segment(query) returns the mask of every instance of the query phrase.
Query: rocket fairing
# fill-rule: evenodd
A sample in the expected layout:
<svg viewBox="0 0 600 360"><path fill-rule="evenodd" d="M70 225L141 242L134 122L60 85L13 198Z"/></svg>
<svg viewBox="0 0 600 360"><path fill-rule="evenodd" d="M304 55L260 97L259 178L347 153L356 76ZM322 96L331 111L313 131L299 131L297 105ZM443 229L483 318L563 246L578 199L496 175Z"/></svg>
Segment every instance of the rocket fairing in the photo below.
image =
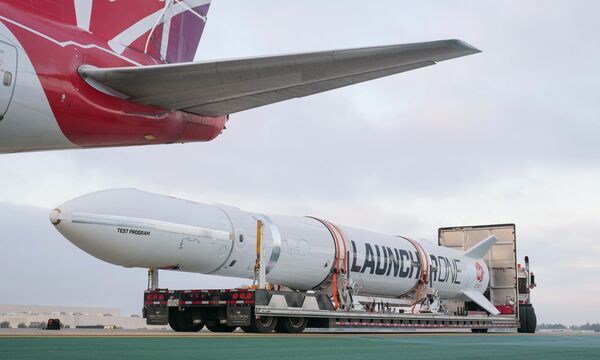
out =
<svg viewBox="0 0 600 360"><path fill-rule="evenodd" d="M475 302L491 313L496 314L498 310L482 295L488 287L490 277L488 268L482 258L496 241L493 235L465 253L423 241L336 225L318 218L258 214L223 205L210 205L132 189L113 189L88 194L64 203L50 213L50 220L61 234L84 251L106 262L126 267L157 268L252 279L255 275L257 219L264 223L263 240L267 282L298 290L320 289L328 285L333 273L340 271L347 276L346 280L356 293L385 297L408 297L421 286L427 286L435 290L444 299L467 299Z"/></svg>

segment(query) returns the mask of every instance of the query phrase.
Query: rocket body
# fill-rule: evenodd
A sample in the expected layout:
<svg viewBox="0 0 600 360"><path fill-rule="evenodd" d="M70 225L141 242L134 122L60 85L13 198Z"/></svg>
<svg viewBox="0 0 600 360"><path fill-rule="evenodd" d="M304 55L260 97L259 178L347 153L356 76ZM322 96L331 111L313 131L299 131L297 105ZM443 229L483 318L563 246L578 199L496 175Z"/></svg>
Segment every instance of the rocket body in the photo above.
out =
<svg viewBox="0 0 600 360"><path fill-rule="evenodd" d="M258 214L223 205L209 205L131 189L114 189L89 194L67 202L51 212L50 219L60 233L85 252L110 263L127 267L157 268L253 279L256 254L256 236L257 219L264 222L263 238L266 264L266 278L268 282L298 290L309 290L325 286L340 257L349 280L363 294L378 296L403 297L414 292L426 272L427 285L435 289L442 298L462 298L465 291L483 293L489 284L489 270L482 259L468 256L461 252L424 241L366 231L345 226L334 226L339 236L338 241L328 222L316 218Z"/></svg>

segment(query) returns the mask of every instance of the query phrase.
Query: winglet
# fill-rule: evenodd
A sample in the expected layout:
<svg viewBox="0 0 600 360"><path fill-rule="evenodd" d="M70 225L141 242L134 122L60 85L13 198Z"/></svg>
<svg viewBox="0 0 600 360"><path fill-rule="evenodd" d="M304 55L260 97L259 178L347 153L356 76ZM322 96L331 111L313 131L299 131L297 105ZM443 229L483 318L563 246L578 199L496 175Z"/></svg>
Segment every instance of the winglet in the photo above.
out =
<svg viewBox="0 0 600 360"><path fill-rule="evenodd" d="M495 235L491 235L464 253L464 256L474 259L479 259L483 258L494 244L496 243L497 239Z"/></svg>
<svg viewBox="0 0 600 360"><path fill-rule="evenodd" d="M462 294L464 295L488 312L493 315L499 315L500 313L498 309L486 298L480 293L475 291L465 290L461 290Z"/></svg>

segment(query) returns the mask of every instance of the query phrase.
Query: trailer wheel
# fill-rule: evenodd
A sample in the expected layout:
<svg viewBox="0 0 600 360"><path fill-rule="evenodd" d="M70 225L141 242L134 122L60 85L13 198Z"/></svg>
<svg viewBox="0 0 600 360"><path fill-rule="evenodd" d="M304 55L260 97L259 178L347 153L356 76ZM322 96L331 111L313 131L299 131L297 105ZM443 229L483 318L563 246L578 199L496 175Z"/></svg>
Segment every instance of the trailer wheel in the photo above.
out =
<svg viewBox="0 0 600 360"><path fill-rule="evenodd" d="M172 329L177 332L198 332L204 327L204 323L194 323L190 311L179 311L179 309L172 306L169 310L169 324Z"/></svg>
<svg viewBox="0 0 600 360"><path fill-rule="evenodd" d="M518 329L518 333L524 333L527 327L526 325L527 323L527 314L525 310L525 305L521 304L519 304L519 318L520 326Z"/></svg>
<svg viewBox="0 0 600 360"><path fill-rule="evenodd" d="M258 319L254 316L252 316L251 321L251 326L243 326L242 328L244 332L255 333L265 333L272 332L276 328L278 321L278 317L268 316L260 316Z"/></svg>
<svg viewBox="0 0 600 360"><path fill-rule="evenodd" d="M535 333L535 332L537 325L537 318L533 306L529 306L529 312L527 318L527 324L528 332L531 333Z"/></svg>
<svg viewBox="0 0 600 360"><path fill-rule="evenodd" d="M484 329L480 328L474 328L470 330L473 332L471 333L487 333L488 331L488 329L482 328Z"/></svg>
<svg viewBox="0 0 600 360"><path fill-rule="evenodd" d="M537 318L534 309L531 304L519 304L519 313L520 327L518 330L519 333L534 333L537 325Z"/></svg>
<svg viewBox="0 0 600 360"><path fill-rule="evenodd" d="M238 328L234 326L229 326L216 323L218 324L211 324L213 325L206 324L207 329L211 331L212 332L221 332L223 333L228 332L232 332L236 330Z"/></svg>
<svg viewBox="0 0 600 360"><path fill-rule="evenodd" d="M279 333L300 333L304 331L308 323L308 319L301 317L282 317L284 318L279 318L276 326L275 331Z"/></svg>

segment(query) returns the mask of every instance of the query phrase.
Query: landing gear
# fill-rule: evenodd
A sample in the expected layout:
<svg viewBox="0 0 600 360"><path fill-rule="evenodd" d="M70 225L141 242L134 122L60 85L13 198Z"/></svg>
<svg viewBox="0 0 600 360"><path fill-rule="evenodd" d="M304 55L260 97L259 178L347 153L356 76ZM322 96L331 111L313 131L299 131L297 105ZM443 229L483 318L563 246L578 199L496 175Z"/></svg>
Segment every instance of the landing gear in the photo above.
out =
<svg viewBox="0 0 600 360"><path fill-rule="evenodd" d="M171 307L169 310L169 324L172 329L177 332L197 332L201 330L204 326L204 322L194 322L194 319L192 317L192 312L189 310L179 311L179 309L175 307Z"/></svg>
<svg viewBox="0 0 600 360"><path fill-rule="evenodd" d="M277 325L275 327L275 331L279 333L300 333L304 331L308 323L308 319L301 317L283 317L278 319Z"/></svg>
<svg viewBox="0 0 600 360"><path fill-rule="evenodd" d="M537 325L537 319L534 308L531 304L519 304L519 316L520 326L518 329L518 333L535 333Z"/></svg>
<svg viewBox="0 0 600 360"><path fill-rule="evenodd" d="M265 333L272 332L276 327L278 323L278 318L270 316L261 316L257 319L252 313L251 320L251 326L243 326L242 328L244 332L255 333Z"/></svg>

